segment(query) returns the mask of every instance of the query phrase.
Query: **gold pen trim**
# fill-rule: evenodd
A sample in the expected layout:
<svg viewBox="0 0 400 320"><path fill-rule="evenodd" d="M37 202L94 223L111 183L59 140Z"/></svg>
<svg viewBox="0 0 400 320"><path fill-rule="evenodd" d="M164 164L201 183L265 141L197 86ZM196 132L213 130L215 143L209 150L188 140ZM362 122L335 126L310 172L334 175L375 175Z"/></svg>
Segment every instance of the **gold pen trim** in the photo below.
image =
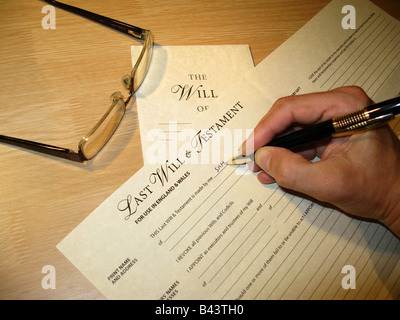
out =
<svg viewBox="0 0 400 320"><path fill-rule="evenodd" d="M332 124L333 130L332 137L338 137L355 134L369 130L377 127L382 125L395 118L395 114L390 113L378 116L373 115L375 110L370 110L367 108L341 117L336 117L332 119ZM254 161L254 155L246 156L238 155L227 161L228 164L235 165L241 165L249 163L250 161ZM371 113L373 116L371 119Z"/></svg>
<svg viewBox="0 0 400 320"><path fill-rule="evenodd" d="M368 111L364 109L341 117L336 117L332 119L332 123L334 130L333 136L335 137L347 135L356 131L360 130L364 128L368 125L368 120L370 119Z"/></svg>
<svg viewBox="0 0 400 320"><path fill-rule="evenodd" d="M363 109L363 110L355 112L351 114L341 117L337 117L332 119L332 123L334 130L333 137L338 137L357 133L365 131L379 126L389 121L395 117L392 113L384 115L378 117L370 118L370 113L367 109Z"/></svg>

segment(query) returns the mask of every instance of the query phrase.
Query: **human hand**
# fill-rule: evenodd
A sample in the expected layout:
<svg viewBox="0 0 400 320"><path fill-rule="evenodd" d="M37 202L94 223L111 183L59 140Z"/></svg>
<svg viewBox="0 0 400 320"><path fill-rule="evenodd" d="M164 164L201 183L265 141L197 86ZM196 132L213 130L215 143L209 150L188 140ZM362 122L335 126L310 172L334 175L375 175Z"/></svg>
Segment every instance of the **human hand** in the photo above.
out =
<svg viewBox="0 0 400 320"><path fill-rule="evenodd" d="M277 182L281 187L308 195L317 200L329 203L348 213L362 217L377 219L400 237L400 142L388 125L372 130L344 137L328 139L317 143L296 153L277 147L262 147L276 136L286 133L288 129L295 129L357 111L372 103L363 90L357 87L344 87L327 92L317 93L284 98L278 100L258 124L253 133L242 145L243 154L250 154L256 151L253 171L261 171L258 176L260 183L270 183ZM310 162L316 155L321 161Z"/></svg>

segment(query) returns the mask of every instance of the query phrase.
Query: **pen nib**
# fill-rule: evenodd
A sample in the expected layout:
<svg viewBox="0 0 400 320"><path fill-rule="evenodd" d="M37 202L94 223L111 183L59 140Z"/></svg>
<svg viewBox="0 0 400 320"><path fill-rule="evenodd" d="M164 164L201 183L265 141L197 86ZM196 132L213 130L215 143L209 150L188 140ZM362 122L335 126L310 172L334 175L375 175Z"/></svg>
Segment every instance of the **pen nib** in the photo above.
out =
<svg viewBox="0 0 400 320"><path fill-rule="evenodd" d="M248 163L252 161L254 161L254 159L252 155L250 156L237 155L226 162L230 165L243 165Z"/></svg>

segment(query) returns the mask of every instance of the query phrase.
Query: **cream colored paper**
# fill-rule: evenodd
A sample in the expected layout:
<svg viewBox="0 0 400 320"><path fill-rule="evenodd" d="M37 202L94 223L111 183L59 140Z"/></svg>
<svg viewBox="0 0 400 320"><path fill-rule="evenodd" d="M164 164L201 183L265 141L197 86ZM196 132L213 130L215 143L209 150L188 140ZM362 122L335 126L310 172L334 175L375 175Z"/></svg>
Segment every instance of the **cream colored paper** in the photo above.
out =
<svg viewBox="0 0 400 320"><path fill-rule="evenodd" d="M179 147L183 144L185 139L179 139L178 134L184 131L198 128L209 119L211 114L218 112L222 93L230 83L235 82L254 67L250 50L247 45L196 46L161 46L155 45L151 64L145 81L137 94L137 101L141 135L143 156L145 164L159 163L172 154L176 154ZM141 48L137 46L132 46L133 63Z"/></svg>
<svg viewBox="0 0 400 320"><path fill-rule="evenodd" d="M256 86L273 101L283 96L329 90L346 85L356 85L362 87L374 102L378 102L395 97L400 95L400 43L399 22L369 1L346 1L334 1L302 28L292 37L259 64L254 71L247 74L252 84ZM351 5L355 8L356 29L343 29L342 20L348 15L342 12L343 7ZM391 123L396 133L400 136L400 120L397 119Z"/></svg>
<svg viewBox="0 0 400 320"><path fill-rule="evenodd" d="M136 299L385 299L398 299L400 295L399 273L400 267L400 241L381 225L358 220L281 189L275 185L266 186L259 184L254 174L249 174L245 167L235 168L221 164L190 164L197 151L190 138L176 156L156 165L147 165L131 178L93 212L57 246L61 251L107 298ZM342 6L352 4L357 9L357 28L371 16L383 18L399 31L399 23L367 1L333 1L304 27L245 77L238 86L224 92L218 112L203 121L201 133L212 130L212 138L203 141L205 147L217 141L225 130L252 128L276 98L293 93L297 94L325 89L317 89L329 74L334 72L363 39L360 35L315 82L308 78L349 38L354 31L341 29ZM388 98L399 90L389 79L398 76L398 66L390 64L386 69L392 68L383 82L370 86L377 89L376 96ZM214 132L211 127L239 102L242 107L220 130ZM349 269L354 271L355 289L349 289L351 276ZM363 26L373 25L370 18ZM366 70L373 63L364 63ZM355 63L345 69L355 68ZM376 36L373 41L383 40Z"/></svg>

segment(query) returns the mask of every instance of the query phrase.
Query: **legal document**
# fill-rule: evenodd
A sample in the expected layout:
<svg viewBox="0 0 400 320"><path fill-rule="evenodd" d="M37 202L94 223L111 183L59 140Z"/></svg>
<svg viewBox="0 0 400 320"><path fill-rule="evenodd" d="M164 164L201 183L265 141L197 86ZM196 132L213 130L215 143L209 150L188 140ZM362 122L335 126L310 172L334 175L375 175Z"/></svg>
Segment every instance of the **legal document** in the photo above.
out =
<svg viewBox="0 0 400 320"><path fill-rule="evenodd" d="M158 163L176 153L176 149L180 147L185 139L179 138L187 131L199 127L210 117L210 113L218 112L218 107L221 103L221 94L228 84L242 77L250 70L254 68L252 56L248 45L164 46L155 45L153 52L153 56L146 79L136 96L144 163L149 164ZM132 46L132 59L140 54L141 46Z"/></svg>
<svg viewBox="0 0 400 320"><path fill-rule="evenodd" d="M361 85L376 102L396 96L400 91L400 23L368 1L334 0L286 42L235 84L230 82L218 95L218 104L202 120L181 136L181 144L160 162L146 165L119 188L57 245L58 249L109 299L398 299L400 295L400 240L381 224L353 218L328 206L281 188L276 185L262 185L246 166L234 167L226 165L225 161L233 155L242 141L278 97L326 90L344 85ZM346 4L355 7L357 17L355 29L344 29L341 22L344 16L342 9ZM175 114L165 115L167 121L173 121Z"/></svg>

